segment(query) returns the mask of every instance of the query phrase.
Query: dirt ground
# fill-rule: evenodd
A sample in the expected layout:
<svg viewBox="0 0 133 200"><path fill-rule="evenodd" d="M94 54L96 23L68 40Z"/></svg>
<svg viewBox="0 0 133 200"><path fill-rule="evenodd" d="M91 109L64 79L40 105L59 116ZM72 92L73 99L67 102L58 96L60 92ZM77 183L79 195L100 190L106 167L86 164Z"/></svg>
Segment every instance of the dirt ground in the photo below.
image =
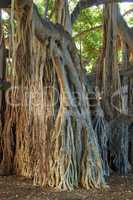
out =
<svg viewBox="0 0 133 200"><path fill-rule="evenodd" d="M41 189L43 188L37 187L32 185L32 181L26 179L22 177L17 177L13 176L9 177L0 177L0 200L133 200L133 174L130 174L128 177L124 178L113 175L109 181L110 189L103 190L88 190L90 191L82 190L77 190L70 192L59 192L47 190L48 191Z"/></svg>

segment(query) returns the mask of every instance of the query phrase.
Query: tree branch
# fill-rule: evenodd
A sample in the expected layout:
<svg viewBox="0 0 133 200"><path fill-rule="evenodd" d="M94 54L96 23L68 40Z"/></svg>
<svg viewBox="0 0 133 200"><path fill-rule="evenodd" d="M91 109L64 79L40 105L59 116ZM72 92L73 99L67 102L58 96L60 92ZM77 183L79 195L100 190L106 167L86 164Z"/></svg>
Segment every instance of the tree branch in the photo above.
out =
<svg viewBox="0 0 133 200"><path fill-rule="evenodd" d="M39 14L36 6L34 4L33 15L33 19L35 26L35 32L38 39L43 42L51 38L55 38L53 39L61 42L65 44L63 45L69 46L74 52L75 47L73 43L72 39L68 33L64 31L62 27L60 25L56 25L47 20L42 20L42 19ZM122 36L124 40L128 45L131 50L133 51L133 30L127 26L127 24L119 12L118 25L119 31ZM82 0L81 8L79 7L81 9L85 8L86 7L82 5L90 6L94 5L98 5L102 3L113 2L113 0ZM10 5L9 0L2 0L4 1L0 1L0 7L3 5L7 7L11 6ZM123 2L126 0L122 0L119 2ZM131 2L133 0L128 0L128 2ZM115 2L119 0L114 0ZM26 1L28 2L30 0ZM86 4L84 3L87 2Z"/></svg>
<svg viewBox="0 0 133 200"><path fill-rule="evenodd" d="M52 39L57 41L58 43L59 41L64 43L64 45L68 45L68 43L72 41L72 40L70 36L68 32L67 34L66 30L65 32L62 26L58 24L54 24L48 20L44 19L43 20L40 16L36 5L34 5L33 14L33 20L35 29L35 33L37 37L41 42L45 42L47 40Z"/></svg>
<svg viewBox="0 0 133 200"><path fill-rule="evenodd" d="M133 8L132 8L128 10L123 14L123 17L132 13L133 12Z"/></svg>
<svg viewBox="0 0 133 200"><path fill-rule="evenodd" d="M71 18L72 24L74 23L82 10L89 7L93 6L97 6L102 4L119 2L133 2L133 0L80 0L77 4L73 11L71 15Z"/></svg>
<svg viewBox="0 0 133 200"><path fill-rule="evenodd" d="M89 32L94 31L98 29L102 29L102 25L103 27L102 23L101 25L96 26L89 29L87 29L75 35L73 38L76 39L79 37L83 37L85 35Z"/></svg>
<svg viewBox="0 0 133 200"><path fill-rule="evenodd" d="M94 31L98 29L101 29L103 25L103 24L96 26L89 29L87 29L79 33L76 34L76 36L75 34L73 38L76 39L79 37L83 37L85 35L89 32ZM123 17L127 15L132 13L133 11L133 9L131 9L127 11L122 15Z"/></svg>
<svg viewBox="0 0 133 200"><path fill-rule="evenodd" d="M35 34L37 38L40 42L45 43L46 41L50 41L50 40L54 41L60 45L60 44L63 45L68 48L71 53L75 61L76 56L75 55L77 51L76 47L70 34L64 30L62 26L58 24L54 24L47 19L42 19L39 13L36 5L34 3L33 6L33 21L35 29ZM0 8L5 8L5 9L10 7L11 0L3 0L3 2L0 0ZM22 5L21 3L20 7L24 7L22 6L25 5L30 4L28 3L32 1L30 0L21 0ZM25 3L27 4L23 4L23 2ZM19 1L18 2L19 4Z"/></svg>

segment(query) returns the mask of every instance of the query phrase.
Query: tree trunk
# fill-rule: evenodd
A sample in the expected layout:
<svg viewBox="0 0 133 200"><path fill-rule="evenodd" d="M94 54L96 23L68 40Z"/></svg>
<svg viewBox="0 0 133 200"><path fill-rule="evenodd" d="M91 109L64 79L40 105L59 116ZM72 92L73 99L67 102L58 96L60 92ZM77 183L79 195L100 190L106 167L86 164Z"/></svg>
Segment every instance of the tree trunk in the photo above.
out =
<svg viewBox="0 0 133 200"><path fill-rule="evenodd" d="M3 166L8 167L9 172L12 168L17 175L21 175L33 178L35 184L39 184L43 186L49 186L57 188L61 190L72 189L75 187L81 186L85 188L105 186L101 157L100 157L97 139L93 129L91 120L88 100L82 77L79 59L76 48L69 33L65 32L61 25L55 25L47 21L41 21L37 11L34 6L32 14L32 3L26 5L23 11L21 5L15 5L17 16L17 25L16 32L17 36L13 44L17 49L14 48L12 61L16 71L16 76L12 78L12 84L20 88L14 88L11 92L11 102L7 107L3 132L4 146L4 158L2 162ZM33 27L35 27L35 32L38 38L35 40ZM34 25L32 28L32 15L33 14ZM20 11L20 7L22 12L17 12Z"/></svg>
<svg viewBox="0 0 133 200"><path fill-rule="evenodd" d="M118 46L118 39L121 35L120 26L119 24L120 14L117 4L105 5L104 30L104 45L105 51L103 55L103 69L100 65L98 66L100 73L97 74L103 74L102 78L103 84L102 90L103 92L103 105L106 116L110 124L111 130L109 145L111 153L113 156L113 162L118 171L122 175L126 175L128 171L128 144L129 140L128 133L128 128L130 124L130 119L128 109L129 105L128 100L129 102L129 96L128 92L129 82L127 76L121 79L120 72L120 66L121 66L123 70L127 68L129 63L128 52L128 40L126 40L126 45L125 42L126 36L123 42L123 36L121 42L125 46ZM119 60L118 55L121 49L123 53L121 65L118 64ZM125 118L121 118L121 116L125 116Z"/></svg>
<svg viewBox="0 0 133 200"><path fill-rule="evenodd" d="M0 163L3 158L3 149L2 151L3 145L2 131L4 120L4 113L5 105L4 107L5 101L4 95L5 93L3 91L4 86L3 85L5 77L6 73L5 75L6 69L6 58L5 51L4 36L3 31L2 20L1 9L0 12Z"/></svg>
<svg viewBox="0 0 133 200"><path fill-rule="evenodd" d="M70 15L69 10L68 0L56 0L55 5L56 3L56 21L57 23L62 25L66 31L68 31L71 35L72 31L71 19Z"/></svg>

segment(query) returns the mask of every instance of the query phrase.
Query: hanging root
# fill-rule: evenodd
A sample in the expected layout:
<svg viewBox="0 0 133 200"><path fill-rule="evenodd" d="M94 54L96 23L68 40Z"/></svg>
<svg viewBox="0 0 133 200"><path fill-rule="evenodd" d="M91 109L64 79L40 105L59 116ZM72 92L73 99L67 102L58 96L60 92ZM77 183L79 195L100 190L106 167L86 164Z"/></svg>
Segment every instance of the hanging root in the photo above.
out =
<svg viewBox="0 0 133 200"><path fill-rule="evenodd" d="M103 174L101 160L98 147L96 135L94 133L91 123L89 111L89 107L85 94L84 90L80 82L78 75L72 79L71 85L66 75L67 75L65 67L65 59L63 62L61 58L69 58L67 53L67 57L61 54L61 51L54 53L53 63L56 69L57 77L59 81L61 97L60 107L58 115L56 119L55 128L53 132L53 140L54 144L53 153L53 160L51 164L53 170L52 172L56 178L54 185L61 189L73 189L74 186L82 185L83 187L88 189L91 187L99 187L105 184ZM70 68L74 71L73 75L77 74L77 69ZM74 63L69 59L69 63L74 67ZM74 86L77 90L75 94L73 90ZM70 70L69 66L67 66L67 70ZM77 98L73 95L77 94ZM84 96L80 97L81 93ZM78 84L78 90L76 87ZM65 50L62 52L66 52Z"/></svg>
<svg viewBox="0 0 133 200"><path fill-rule="evenodd" d="M111 125L112 133L111 137L110 135L109 145L110 149L112 158L113 160L113 164L115 168L121 176L126 176L128 172L128 145L129 141L128 132L128 123L122 120L114 121Z"/></svg>
<svg viewBox="0 0 133 200"><path fill-rule="evenodd" d="M107 123L104 118L104 113L101 107L100 98L98 97L101 97L97 94L98 92L97 90L96 93L97 99L96 112L96 116L94 120L94 130L97 136L100 152L101 157L102 159L102 163L104 176L105 178L109 177L109 173L108 158L108 148L107 144L109 139L110 133L109 135L110 130L109 132L109 125L108 127Z"/></svg>
<svg viewBox="0 0 133 200"><path fill-rule="evenodd" d="M16 33L18 33L17 40L14 42L16 47L13 59L15 66L17 77L14 81L19 87L19 102L20 104L18 108L10 107L10 116L15 126L14 135L15 133L16 146L14 160L14 168L17 174L33 178L35 184L54 187L61 190L71 190L75 187L81 186L88 189L92 187L98 188L105 185L104 176L101 159L98 146L97 137L94 132L91 121L88 101L86 92L82 81L80 65L75 46L72 41L71 49L60 40L58 41L53 38L49 39L45 44L40 44L40 42L35 39L32 23L32 5L18 16L17 23ZM11 124L8 125L11 132ZM55 101L57 96L59 101ZM16 95L15 91L12 95ZM55 92L58 91L59 95Z"/></svg>

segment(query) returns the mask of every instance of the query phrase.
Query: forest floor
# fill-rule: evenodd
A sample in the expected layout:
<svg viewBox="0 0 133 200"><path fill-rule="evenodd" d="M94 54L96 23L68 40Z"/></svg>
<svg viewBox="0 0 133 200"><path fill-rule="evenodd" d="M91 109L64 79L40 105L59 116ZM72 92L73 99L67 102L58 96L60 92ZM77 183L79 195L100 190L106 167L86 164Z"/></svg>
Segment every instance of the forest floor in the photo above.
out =
<svg viewBox="0 0 133 200"><path fill-rule="evenodd" d="M88 190L90 191L82 190L77 190L70 192L64 192L48 191L44 190L39 187L34 186L32 185L32 181L26 179L22 177L17 177L13 176L7 177L0 177L0 200L133 200L133 174L132 174L125 178L124 178L117 176L114 175L111 177L109 182L110 188L105 190Z"/></svg>

